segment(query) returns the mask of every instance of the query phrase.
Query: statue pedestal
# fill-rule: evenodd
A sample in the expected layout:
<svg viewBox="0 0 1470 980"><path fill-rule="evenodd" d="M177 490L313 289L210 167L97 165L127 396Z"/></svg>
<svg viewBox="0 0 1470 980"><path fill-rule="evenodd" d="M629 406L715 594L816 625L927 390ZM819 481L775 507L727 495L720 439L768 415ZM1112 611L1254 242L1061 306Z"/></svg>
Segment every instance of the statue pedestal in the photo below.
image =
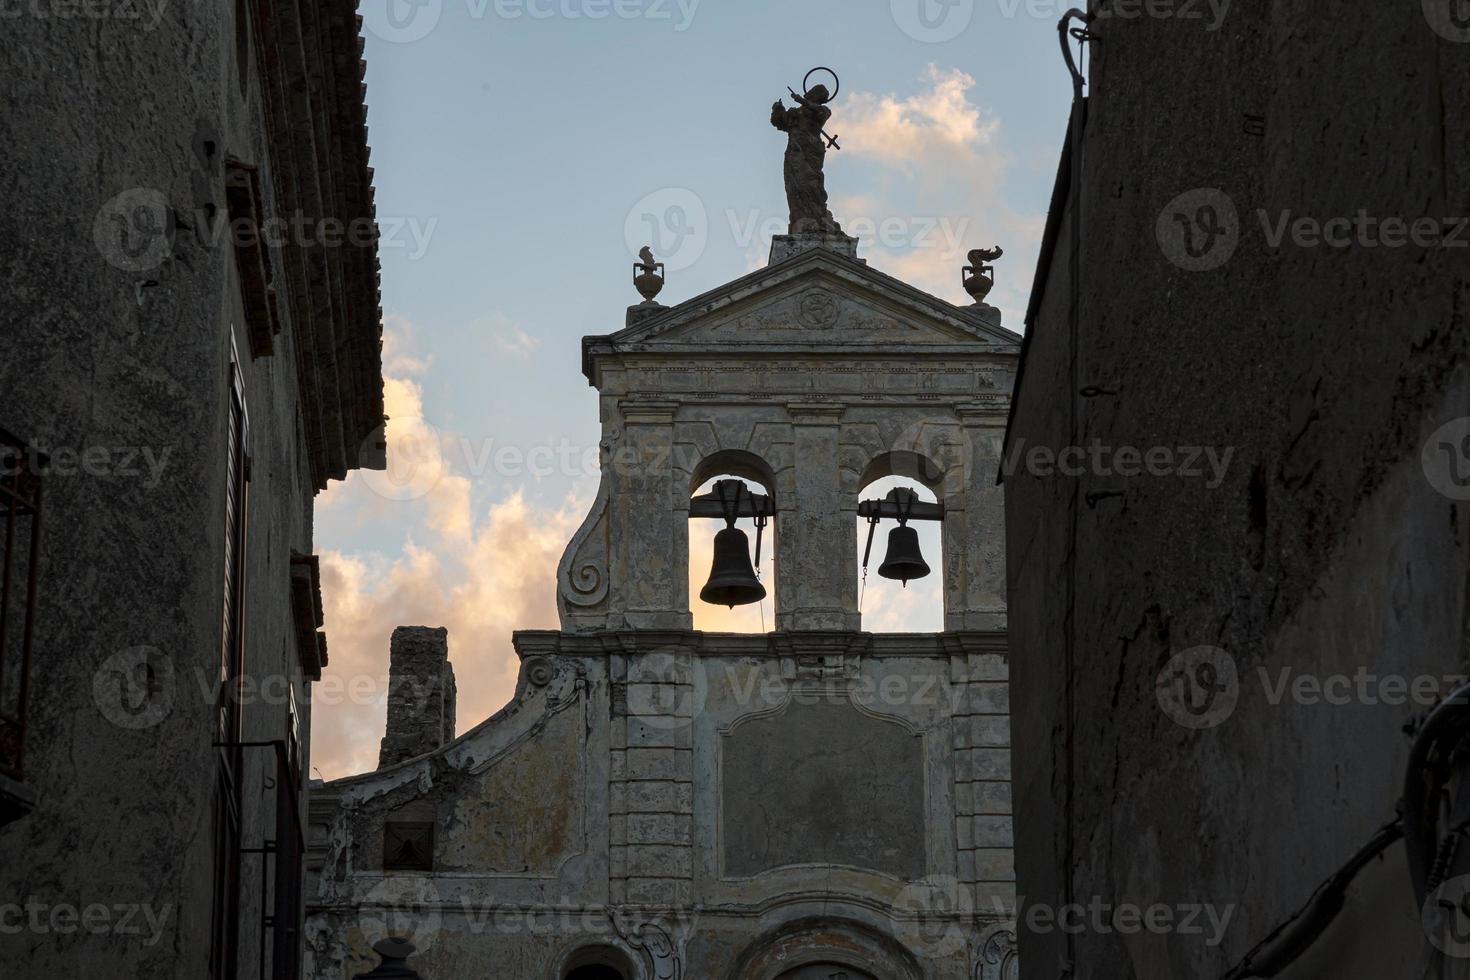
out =
<svg viewBox="0 0 1470 980"><path fill-rule="evenodd" d="M978 302L968 307L962 307L963 312L972 317L997 326L1002 326L1002 314L1000 309L982 302Z"/></svg>
<svg viewBox="0 0 1470 980"><path fill-rule="evenodd" d="M857 257L857 249L858 239L842 235L799 234L773 236L768 264L774 265L802 252L815 248L825 248L866 265L866 261Z"/></svg>

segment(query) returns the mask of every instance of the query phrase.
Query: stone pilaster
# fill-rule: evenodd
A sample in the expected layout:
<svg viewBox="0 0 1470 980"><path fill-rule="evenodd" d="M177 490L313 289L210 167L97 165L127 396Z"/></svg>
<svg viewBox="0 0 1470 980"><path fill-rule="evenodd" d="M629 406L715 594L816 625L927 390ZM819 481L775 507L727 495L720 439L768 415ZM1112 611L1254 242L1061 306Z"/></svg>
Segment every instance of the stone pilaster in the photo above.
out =
<svg viewBox="0 0 1470 980"><path fill-rule="evenodd" d="M615 500L614 547L620 557L619 574L614 576L614 586L628 626L645 629L686 629L693 626L687 598L687 488L675 486L672 448L675 402L626 400L619 404L625 426L624 444L613 458L618 483L622 490Z"/></svg>
<svg viewBox="0 0 1470 980"><path fill-rule="evenodd" d="M948 507L944 527L947 594L945 628L950 631L996 630L1005 628L1006 590L1004 503L1004 488L995 481L1001 461L1007 402L997 399L957 405L964 445L963 491Z"/></svg>
<svg viewBox="0 0 1470 980"><path fill-rule="evenodd" d="M622 656L623 680L615 682L610 789L611 897L616 904L679 905L690 901L692 881L693 716L698 707L692 670L693 650L682 646L668 646Z"/></svg>
<svg viewBox="0 0 1470 980"><path fill-rule="evenodd" d="M973 886L978 907L990 907L995 901L1014 902L1016 891L1012 847L1011 762L1009 702L1009 673L1002 638L997 638L994 651L955 639L960 648L952 656L951 682L955 687L955 709L952 717L955 765L955 811L959 880Z"/></svg>
<svg viewBox="0 0 1470 980"><path fill-rule="evenodd" d="M844 497L840 468L840 423L846 407L838 403L805 402L788 404L794 430L795 452L794 492L778 502L780 526L777 583L777 628L785 630L855 630L860 628L856 577L855 502Z"/></svg>

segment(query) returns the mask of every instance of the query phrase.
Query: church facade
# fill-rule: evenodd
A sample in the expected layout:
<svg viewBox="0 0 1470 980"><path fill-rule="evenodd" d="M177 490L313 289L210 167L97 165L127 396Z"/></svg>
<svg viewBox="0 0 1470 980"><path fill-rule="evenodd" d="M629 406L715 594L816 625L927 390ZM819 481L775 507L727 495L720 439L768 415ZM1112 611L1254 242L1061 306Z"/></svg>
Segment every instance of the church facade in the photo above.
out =
<svg viewBox="0 0 1470 980"><path fill-rule="evenodd" d="M601 395L601 489L557 572L561 630L516 633L521 672L512 703L468 733L372 773L331 782L313 792L307 938L308 976L338 980L375 966L371 946L392 934L417 947L410 963L427 980L473 978L728 980L997 980L1015 977L1003 504L996 477L1020 337L1003 328L993 307L951 305L867 266L850 239L779 237L768 267L670 308L649 302L629 309L625 330L583 339L583 370ZM907 476L934 492L928 516L941 522L944 630L935 634L866 633L859 610L858 517L865 487L886 476ZM708 533L711 503L695 492L716 476L742 479L768 517L775 548L774 630L761 635L693 631L686 574L690 535Z"/></svg>

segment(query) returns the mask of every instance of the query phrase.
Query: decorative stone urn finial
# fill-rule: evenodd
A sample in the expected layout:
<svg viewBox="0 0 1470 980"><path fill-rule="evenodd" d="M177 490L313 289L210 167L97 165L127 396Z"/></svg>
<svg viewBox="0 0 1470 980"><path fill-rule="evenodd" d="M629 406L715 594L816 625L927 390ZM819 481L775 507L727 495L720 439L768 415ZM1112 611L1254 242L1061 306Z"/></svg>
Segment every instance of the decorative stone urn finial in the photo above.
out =
<svg viewBox="0 0 1470 980"><path fill-rule="evenodd" d="M372 950L382 958L380 964L369 972L358 974L353 980L422 980L419 974L404 961L416 950L412 943L405 939L390 937L375 943Z"/></svg>
<svg viewBox="0 0 1470 980"><path fill-rule="evenodd" d="M962 269L962 286L978 306L982 305L994 285L994 268L990 263L1000 258L1004 253L1000 245L992 249L973 249L968 254L969 264Z"/></svg>
<svg viewBox="0 0 1470 980"><path fill-rule="evenodd" d="M655 299L665 285L666 275L664 264L655 262L650 247L645 245L640 249L639 256L641 261L634 263L634 285L644 300L644 305L655 305Z"/></svg>

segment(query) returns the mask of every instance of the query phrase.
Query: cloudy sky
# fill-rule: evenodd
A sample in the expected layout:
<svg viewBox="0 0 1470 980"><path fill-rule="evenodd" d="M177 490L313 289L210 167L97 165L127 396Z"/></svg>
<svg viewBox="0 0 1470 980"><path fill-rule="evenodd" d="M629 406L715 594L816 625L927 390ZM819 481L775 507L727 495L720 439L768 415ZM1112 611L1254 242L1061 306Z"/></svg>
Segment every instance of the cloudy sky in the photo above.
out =
<svg viewBox="0 0 1470 980"><path fill-rule="evenodd" d="M396 624L447 625L458 682L461 733L503 706L515 687L514 629L555 627L554 568L596 488L597 404L579 369L580 337L616 331L632 302L631 263L639 245L650 244L669 272L661 302L674 304L764 265L771 233L784 230L783 135L769 127L770 104L818 64L835 67L842 85L829 129L843 145L826 164L833 209L871 264L951 301L967 301L958 285L966 251L999 243L1005 248L991 300L1019 330L1071 96L1054 29L1065 6L1052 0L365 0L370 118L382 246L390 471L336 482L317 499L316 542L322 561L331 662L314 704L313 768L328 779L374 768L384 717L389 635ZM904 591L871 580L864 599L865 627L879 630L938 629L941 604L933 577ZM699 628L759 630L772 614L769 602L734 611L694 609ZM708 569L708 535L691 534L693 593Z"/></svg>

